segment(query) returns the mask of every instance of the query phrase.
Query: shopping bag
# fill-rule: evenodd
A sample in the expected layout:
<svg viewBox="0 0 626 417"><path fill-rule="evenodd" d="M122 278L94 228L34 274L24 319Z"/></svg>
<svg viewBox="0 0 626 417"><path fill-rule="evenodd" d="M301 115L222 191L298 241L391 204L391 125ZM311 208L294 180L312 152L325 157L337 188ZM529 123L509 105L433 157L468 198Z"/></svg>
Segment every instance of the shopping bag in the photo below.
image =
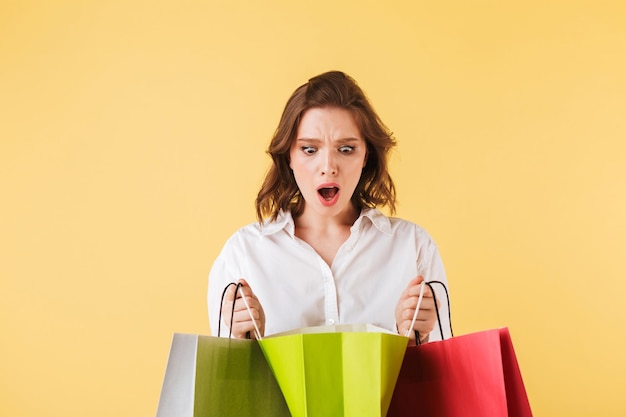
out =
<svg viewBox="0 0 626 417"><path fill-rule="evenodd" d="M525 389L508 328L502 328L454 337L444 340L407 348L388 413L388 417L417 417L422 416L455 417L479 416L494 417L531 417L532 413Z"/></svg>
<svg viewBox="0 0 626 417"><path fill-rule="evenodd" d="M156 417L231 417L291 417L279 387L256 340L244 339L231 339L229 330L229 338L220 338L220 327L217 328L217 337L191 334L174 334ZM231 285L236 285L235 298L241 285L232 283L226 287L222 295L222 303L227 290ZM221 305L219 305L219 322L221 323Z"/></svg>
<svg viewBox="0 0 626 417"><path fill-rule="evenodd" d="M279 387L256 340L241 340L191 334L174 334L157 411L157 417L253 417L291 417Z"/></svg>
<svg viewBox="0 0 626 417"><path fill-rule="evenodd" d="M310 327L271 336L259 340L260 346L276 378L293 417L385 417L409 339L374 326L365 325L345 325Z"/></svg>

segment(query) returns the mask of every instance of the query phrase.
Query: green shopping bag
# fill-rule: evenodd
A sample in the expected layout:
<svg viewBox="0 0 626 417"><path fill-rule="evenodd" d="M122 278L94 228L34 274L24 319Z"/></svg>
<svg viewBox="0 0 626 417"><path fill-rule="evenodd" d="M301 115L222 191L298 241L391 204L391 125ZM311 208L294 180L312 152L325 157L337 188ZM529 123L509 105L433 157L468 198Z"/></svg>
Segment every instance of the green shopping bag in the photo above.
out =
<svg viewBox="0 0 626 417"><path fill-rule="evenodd" d="M337 325L304 328L293 331L270 336L259 340L259 344L278 382L293 417L385 417L388 409L409 339L372 325Z"/></svg>
<svg viewBox="0 0 626 417"><path fill-rule="evenodd" d="M229 338L220 338L220 328L218 327L218 337L193 335L175 334L173 340L156 417L291 417L280 389L256 340ZM222 295L222 302L227 289L232 285L236 285L235 299L241 284L232 283L227 286ZM221 324L221 308L218 315Z"/></svg>
<svg viewBox="0 0 626 417"><path fill-rule="evenodd" d="M256 340L242 340L190 334L174 334L156 417L291 417L279 387Z"/></svg>

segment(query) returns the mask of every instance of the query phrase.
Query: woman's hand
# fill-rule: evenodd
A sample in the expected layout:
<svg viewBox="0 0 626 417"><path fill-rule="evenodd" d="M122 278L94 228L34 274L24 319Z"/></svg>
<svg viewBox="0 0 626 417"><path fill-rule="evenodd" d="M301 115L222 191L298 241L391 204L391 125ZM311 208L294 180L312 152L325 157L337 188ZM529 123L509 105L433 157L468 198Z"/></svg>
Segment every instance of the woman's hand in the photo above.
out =
<svg viewBox="0 0 626 417"><path fill-rule="evenodd" d="M222 306L222 315L224 322L231 330L232 336L236 338L245 338L247 333L250 332L250 337L256 339L255 327L241 294L245 295L249 308L258 328L261 337L264 337L265 321L265 317L263 309L259 301L252 291L249 285L243 278L238 281L242 285L237 292L237 298L235 302L234 314L230 317L233 312L233 301L236 285L231 285L226 292Z"/></svg>
<svg viewBox="0 0 626 417"><path fill-rule="evenodd" d="M398 331L400 335L406 335L412 321L418 301L421 285L425 277L419 276L410 281L400 297L395 310L395 315ZM430 333L434 328L437 318L436 310L439 306L439 302L431 291L429 286L425 285L422 302L414 325L410 332L409 336L413 341L415 338L414 330L418 330L421 343L427 342Z"/></svg>

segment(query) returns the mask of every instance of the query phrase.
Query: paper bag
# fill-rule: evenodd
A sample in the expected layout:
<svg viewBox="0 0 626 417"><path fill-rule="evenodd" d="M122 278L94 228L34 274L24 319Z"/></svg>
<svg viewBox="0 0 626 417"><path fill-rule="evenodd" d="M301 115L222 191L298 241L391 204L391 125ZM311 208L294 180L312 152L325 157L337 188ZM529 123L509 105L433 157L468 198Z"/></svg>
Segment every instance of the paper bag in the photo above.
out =
<svg viewBox="0 0 626 417"><path fill-rule="evenodd" d="M256 340L241 340L189 334L174 334L157 412L157 417L284 417L291 417L281 392L261 350Z"/></svg>
<svg viewBox="0 0 626 417"><path fill-rule="evenodd" d="M382 417L386 415L408 340L409 339L370 325L339 325L303 328L296 331L267 337L258 341L278 382L293 417Z"/></svg>
<svg viewBox="0 0 626 417"><path fill-rule="evenodd" d="M413 417L426 416L449 417L532 417L531 410L508 329L504 328L470 334L407 348L387 417Z"/></svg>

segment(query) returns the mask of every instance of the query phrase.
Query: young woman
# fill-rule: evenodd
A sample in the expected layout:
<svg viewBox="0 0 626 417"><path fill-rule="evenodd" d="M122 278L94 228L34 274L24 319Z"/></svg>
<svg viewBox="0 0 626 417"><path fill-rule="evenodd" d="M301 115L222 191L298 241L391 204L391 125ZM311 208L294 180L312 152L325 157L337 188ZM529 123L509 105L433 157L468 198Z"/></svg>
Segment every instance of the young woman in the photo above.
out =
<svg viewBox="0 0 626 417"><path fill-rule="evenodd" d="M443 328L448 332L449 326L445 293L435 294L426 285L415 325L409 330L418 301L422 280L447 283L444 268L436 245L424 229L408 221L386 216L377 208L387 206L391 214L395 213L395 188L388 171L388 153L395 145L395 141L368 101L364 93L352 78L341 72L333 71L316 76L294 91L287 103L268 150L273 162L256 200L258 222L242 228L229 239L214 263L209 276L208 304L212 331L217 333L219 313L222 309L222 327L230 328L234 337L255 336L255 326L242 298L243 294L262 336L306 326L369 323L415 337L416 330L421 342L440 339L435 308L439 303ZM229 286L221 305L222 293L230 282L242 282L231 317L235 287Z"/></svg>

